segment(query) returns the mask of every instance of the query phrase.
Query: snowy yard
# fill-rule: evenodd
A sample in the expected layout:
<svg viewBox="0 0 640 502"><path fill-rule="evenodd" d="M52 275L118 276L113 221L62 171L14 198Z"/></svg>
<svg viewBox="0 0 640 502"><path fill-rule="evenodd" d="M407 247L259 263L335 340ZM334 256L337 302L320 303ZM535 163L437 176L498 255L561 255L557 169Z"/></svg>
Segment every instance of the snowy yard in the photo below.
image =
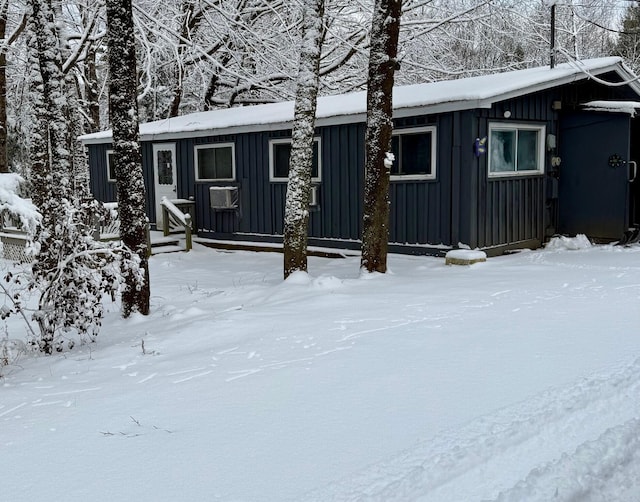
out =
<svg viewBox="0 0 640 502"><path fill-rule="evenodd" d="M310 259L310 273L281 281L282 255L274 253L220 252L196 246L193 252L154 256L151 260L152 316L121 320L113 303L97 341L62 355L20 358L0 379L0 500L5 501L356 501L640 501L640 247L597 246L574 250L563 247L504 256L471 266L445 266L443 258L391 256L391 274L359 277L359 259ZM11 317L10 335L19 337L25 329Z"/></svg>

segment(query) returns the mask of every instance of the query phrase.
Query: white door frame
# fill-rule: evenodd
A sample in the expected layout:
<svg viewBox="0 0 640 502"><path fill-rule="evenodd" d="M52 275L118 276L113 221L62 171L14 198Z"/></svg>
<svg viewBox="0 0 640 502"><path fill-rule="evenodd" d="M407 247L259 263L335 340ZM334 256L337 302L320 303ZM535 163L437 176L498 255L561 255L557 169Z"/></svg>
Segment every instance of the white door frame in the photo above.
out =
<svg viewBox="0 0 640 502"><path fill-rule="evenodd" d="M177 183L176 160L176 148L175 143L157 143L153 145L153 160L154 182L155 203L156 223L156 228L161 230L163 223L162 216L161 201L163 196L169 199L177 199ZM158 154L161 151L169 151L171 154L171 161L170 172L164 171L162 178L160 174ZM166 170L166 165L162 167Z"/></svg>

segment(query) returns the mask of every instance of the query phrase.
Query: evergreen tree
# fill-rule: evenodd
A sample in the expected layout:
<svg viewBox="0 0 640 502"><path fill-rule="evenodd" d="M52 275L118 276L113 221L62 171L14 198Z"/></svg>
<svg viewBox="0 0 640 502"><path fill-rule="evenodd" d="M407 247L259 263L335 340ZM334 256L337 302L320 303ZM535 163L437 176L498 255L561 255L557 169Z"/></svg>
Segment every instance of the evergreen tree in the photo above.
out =
<svg viewBox="0 0 640 502"><path fill-rule="evenodd" d="M123 269L125 288L122 294L123 314L126 318L135 310L145 315L149 314L149 303L150 289L149 284L147 226L145 211L145 189L143 179L138 124L136 60L132 5L130 0L106 0L106 6L108 29L108 58L110 75L109 86L110 115L113 135L114 158L120 222L120 233L123 244L137 256L145 278L141 283L137 275Z"/></svg>
<svg viewBox="0 0 640 502"><path fill-rule="evenodd" d="M315 121L323 30L324 0L306 0L303 7L303 31L297 83L291 151L285 209L284 236L284 278L288 277L293 271L307 271L307 243L309 212L309 203L311 186Z"/></svg>
<svg viewBox="0 0 640 502"><path fill-rule="evenodd" d="M365 139L365 175L362 248L361 268L369 272L386 272L389 229L389 193L390 171L393 160L391 152L391 144L393 124L392 119L392 92L397 61L397 52L402 0L375 0L373 13L367 87L367 123Z"/></svg>

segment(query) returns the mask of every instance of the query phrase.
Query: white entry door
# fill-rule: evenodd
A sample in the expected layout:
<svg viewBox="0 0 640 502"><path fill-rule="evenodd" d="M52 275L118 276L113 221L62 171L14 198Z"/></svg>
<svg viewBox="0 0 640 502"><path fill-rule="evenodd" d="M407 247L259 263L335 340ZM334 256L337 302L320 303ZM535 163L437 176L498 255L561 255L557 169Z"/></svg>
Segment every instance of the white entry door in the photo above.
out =
<svg viewBox="0 0 640 502"><path fill-rule="evenodd" d="M174 143L166 143L162 144L153 144L153 156L156 210L156 228L161 229L163 224L161 204L162 198L173 199L177 198L177 186L175 160L176 152Z"/></svg>

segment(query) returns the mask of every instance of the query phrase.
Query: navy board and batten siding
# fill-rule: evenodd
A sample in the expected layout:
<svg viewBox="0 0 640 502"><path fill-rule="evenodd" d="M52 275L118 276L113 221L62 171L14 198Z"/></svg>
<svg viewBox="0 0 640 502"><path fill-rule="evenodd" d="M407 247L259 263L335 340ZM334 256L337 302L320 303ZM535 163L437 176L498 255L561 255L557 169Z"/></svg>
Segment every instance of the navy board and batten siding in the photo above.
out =
<svg viewBox="0 0 640 502"><path fill-rule="evenodd" d="M236 181L227 183L197 182L191 168L186 186L195 186L193 195L197 203L198 233L204 237L226 238L238 233L245 238L264 238L281 236L283 232L283 220L286 192L286 182L269 180L269 141L273 139L291 138L291 130L237 134L233 136L198 138L178 141L178 161L193 167L193 152L195 144L211 144L217 142L234 142L236 159ZM318 206L310 210L309 236L311 240L331 244L330 240L357 243L361 236L362 194L364 183L364 123L318 127L316 136L320 138L321 152L321 180L318 184ZM390 241L403 244L448 243L450 231L448 220L439 217L442 213L441 205L450 206L450 179L446 169L434 181L393 181L390 190L391 208ZM238 210L213 211L207 206L209 186L238 185L240 202ZM398 123L398 129L417 127L428 123L426 117ZM448 162L444 149L438 149L438 164ZM442 195L443 179L446 190Z"/></svg>
<svg viewBox="0 0 640 502"><path fill-rule="evenodd" d="M436 148L435 179L423 180L411 180L393 179L390 184L390 233L389 240L392 245L449 245L451 238L451 220L450 215L452 182L451 178L452 124L452 113L433 116L419 116L394 120L394 131L398 133L405 131L410 132L412 128L427 126L435 126ZM416 253L419 249L412 249Z"/></svg>
<svg viewBox="0 0 640 502"><path fill-rule="evenodd" d="M117 196L116 191L116 183L108 181L107 153L111 148L111 143L107 144L97 144L87 145L88 160L90 171L90 188L91 192L96 199L102 202L114 202Z"/></svg>
<svg viewBox="0 0 640 502"><path fill-rule="evenodd" d="M286 195L286 182L269 180L269 142L274 139L291 138L291 130L240 133L231 138L208 137L181 141L185 146L186 156L192 156L194 144L209 144L222 141L235 142L236 180L227 184L239 187L239 209L231 211L213 211L206 204L198 204L199 232L202 237L230 237L235 233L247 238L265 238L281 236L283 232L283 219ZM363 155L364 124L350 124L319 128L316 136L320 138L321 156L321 180L318 184L318 205L310 210L309 234L312 239L358 239L360 231L361 198ZM225 185L218 182L195 183L195 200L208 200L209 187ZM186 165L193 165L192 157L186 157Z"/></svg>
<svg viewBox="0 0 640 502"><path fill-rule="evenodd" d="M476 137L488 137L490 124L508 123L541 126L545 127L545 137L540 139L545 143L544 173L530 175L502 177L488 177L488 154L480 156L477 160L477 177L471 182L471 188L475 187L476 191L468 200L476 200L476 207L472 209L472 222L468 243L474 247L489 248L495 246L524 245L539 246L545 240L545 228L550 223L546 208L547 204L546 179L550 162L550 154L546 144L548 134L556 134L557 112L551 108L555 96L553 91L546 91L497 103L489 109L477 111Z"/></svg>
<svg viewBox="0 0 640 502"><path fill-rule="evenodd" d="M90 167L90 188L91 192L96 199L102 202L115 202L117 199L117 193L116 182L108 179L107 152L113 149L111 143L97 144L87 145L88 162ZM152 161L153 163L152 143L141 142L141 147L143 172L143 176L145 187L145 195L146 199L145 206L146 213L152 223L154 223L155 211L155 199L153 170Z"/></svg>
<svg viewBox="0 0 640 502"><path fill-rule="evenodd" d="M490 115L481 118L479 111L463 111L395 120L396 132L427 125L436 126L436 177L432 180L393 180L390 185L390 243L399 245L454 246L459 242L475 246L488 246L542 239L543 203L540 176L488 181L486 174L486 162L473 156L472 137L486 129ZM197 182L192 167L183 185L194 187L194 192L182 196L192 196L196 199L198 231L201 236L220 238L241 234L246 238L282 236L286 183L270 181L268 164L270 139L290 138L291 130L281 130L182 140L178 140L178 162L193 167L193 152L195 144L210 144L218 142L234 142L236 158L236 181L227 183ZM322 164L321 181L318 185L318 207L310 210L310 239L321 243L323 239L357 243L361 236L362 192L364 181L364 123L319 127L316 135L320 138ZM207 206L209 186L226 184L239 186L240 207L234 211L213 211Z"/></svg>
<svg viewBox="0 0 640 502"><path fill-rule="evenodd" d="M455 246L460 242L474 246L488 246L526 240L540 228L531 229L519 218L515 224L512 215L526 216L527 211L542 212L539 203L533 208L523 207L540 194L529 194L535 184L530 177L487 181L486 162L473 156L472 139L486 131L489 116L483 117L475 110L399 119L395 121L396 132L432 124L436 129L436 178L431 180L393 180L390 185L390 242L393 246L411 245L411 252L429 252L429 246L434 246L433 252L438 252L439 246ZM291 137L290 129L182 139L176 139L177 197L195 200L197 232L200 236L214 238L273 239L282 236L286 183L269 181L269 140ZM356 123L321 127L316 131L321 141L322 172L318 190L318 206L310 211L310 241L330 245L342 242L357 248L361 234L362 194L364 183L365 123ZM195 145L233 143L235 147L235 182L202 182L196 180L194 156ZM111 145L89 145L92 191L100 201L116 200L115 183L107 181L106 153ZM240 206L235 210L212 210L209 206L209 187L226 185L238 186ZM144 177L147 190L147 211L153 224L155 217L152 143L145 140L142 144ZM540 227L538 214L528 219Z"/></svg>

